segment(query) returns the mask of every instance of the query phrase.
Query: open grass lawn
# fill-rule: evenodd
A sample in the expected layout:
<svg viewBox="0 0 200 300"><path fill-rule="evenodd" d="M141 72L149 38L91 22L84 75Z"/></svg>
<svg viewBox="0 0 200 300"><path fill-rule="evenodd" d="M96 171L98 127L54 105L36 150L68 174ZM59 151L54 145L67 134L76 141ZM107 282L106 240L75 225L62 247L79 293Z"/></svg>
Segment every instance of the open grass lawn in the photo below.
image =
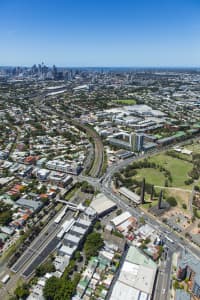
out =
<svg viewBox="0 0 200 300"><path fill-rule="evenodd" d="M187 189L191 189L192 186L188 186L183 182L189 178L188 173L190 171L191 171L193 166L192 163L175 158L169 156L165 154L160 154L150 158L150 161L154 162L164 167L171 172L172 180L173 178L172 185L174 187L182 187Z"/></svg>
<svg viewBox="0 0 200 300"><path fill-rule="evenodd" d="M137 174L134 178L140 181L144 178L146 179L146 183L147 182L150 184L152 184L160 186L164 186L165 181L165 177L163 173L158 170L160 169L147 168L143 168L145 169L137 169Z"/></svg>
<svg viewBox="0 0 200 300"><path fill-rule="evenodd" d="M188 206L189 200L191 196L191 192L182 190L165 189L164 192L166 196L166 197L170 197L171 196L175 198L178 202L180 208L182 209L182 204L186 204L186 205L188 209Z"/></svg>
<svg viewBox="0 0 200 300"><path fill-rule="evenodd" d="M118 104L127 105L132 105L136 104L136 100L132 99L118 99L120 100L117 99L115 100L111 100L114 102Z"/></svg>

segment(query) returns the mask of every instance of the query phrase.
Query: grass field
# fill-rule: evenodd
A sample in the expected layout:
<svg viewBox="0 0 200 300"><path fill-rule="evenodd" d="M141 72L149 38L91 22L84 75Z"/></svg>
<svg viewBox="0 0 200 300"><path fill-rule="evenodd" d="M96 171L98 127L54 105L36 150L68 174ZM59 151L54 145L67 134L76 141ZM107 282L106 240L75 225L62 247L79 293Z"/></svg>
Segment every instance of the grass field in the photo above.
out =
<svg viewBox="0 0 200 300"><path fill-rule="evenodd" d="M184 203L188 209L188 205L191 194L192 191L184 190L179 190L175 188L162 188L164 195L164 199L166 199L169 197L173 197L177 200L179 208L184 210L185 211L182 206ZM145 200L148 202L144 204L141 206L145 209L149 209L150 202L152 207L158 204L158 197L155 198L155 196L153 201L150 200L150 195L146 194L145 195ZM155 187L155 190L157 194L159 194L161 189L161 188Z"/></svg>
<svg viewBox="0 0 200 300"><path fill-rule="evenodd" d="M158 200L155 200L151 202L152 201L150 201L146 203L141 205L142 208L146 210L147 210L152 207L154 207L158 205ZM148 199L145 200L148 201Z"/></svg>
<svg viewBox="0 0 200 300"><path fill-rule="evenodd" d="M165 189L164 191L167 197L168 197L170 196L175 197L178 202L180 208L182 208L182 204L186 204L187 208L188 206L189 201L191 194L192 193L187 191L182 190L181 192L181 190Z"/></svg>
<svg viewBox="0 0 200 300"><path fill-rule="evenodd" d="M193 186L188 186L183 182L189 178L188 173L190 171L191 171L193 166L192 163L175 158L168 156L165 154L160 154L150 158L150 161L154 162L164 167L171 172L172 180L173 178L172 185L174 187L180 187L188 189L188 188L191 189L192 187Z"/></svg>
<svg viewBox="0 0 200 300"><path fill-rule="evenodd" d="M112 100L112 102L114 102L118 104L127 105L132 105L136 104L136 100L132 99L120 99L118 100L117 98L116 100Z"/></svg>
<svg viewBox="0 0 200 300"><path fill-rule="evenodd" d="M164 186L165 181L165 177L164 174L157 169L149 168L145 168L143 169L139 169L137 170L137 174L134 178L139 180L140 182L144 177L148 183L160 186Z"/></svg>

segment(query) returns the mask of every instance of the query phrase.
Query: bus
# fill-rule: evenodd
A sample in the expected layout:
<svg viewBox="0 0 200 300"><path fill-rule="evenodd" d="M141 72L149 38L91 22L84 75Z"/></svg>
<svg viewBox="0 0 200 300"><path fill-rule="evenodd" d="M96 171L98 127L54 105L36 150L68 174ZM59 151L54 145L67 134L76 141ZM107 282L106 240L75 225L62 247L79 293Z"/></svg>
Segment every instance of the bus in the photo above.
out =
<svg viewBox="0 0 200 300"><path fill-rule="evenodd" d="M174 242L172 239L167 236L165 236L166 239L173 244Z"/></svg>
<svg viewBox="0 0 200 300"><path fill-rule="evenodd" d="M2 283L5 284L9 281L10 277L9 273L8 275L7 273L1 280Z"/></svg>

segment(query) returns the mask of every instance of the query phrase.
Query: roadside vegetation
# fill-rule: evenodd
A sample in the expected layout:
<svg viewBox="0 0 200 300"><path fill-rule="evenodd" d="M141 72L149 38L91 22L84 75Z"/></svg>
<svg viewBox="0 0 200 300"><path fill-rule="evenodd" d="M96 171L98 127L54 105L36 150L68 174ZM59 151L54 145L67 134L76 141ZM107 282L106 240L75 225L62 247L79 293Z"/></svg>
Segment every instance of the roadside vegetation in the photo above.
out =
<svg viewBox="0 0 200 300"><path fill-rule="evenodd" d="M134 99L115 99L117 100L113 100L111 101L117 104L124 105L132 105L136 104L136 100Z"/></svg>

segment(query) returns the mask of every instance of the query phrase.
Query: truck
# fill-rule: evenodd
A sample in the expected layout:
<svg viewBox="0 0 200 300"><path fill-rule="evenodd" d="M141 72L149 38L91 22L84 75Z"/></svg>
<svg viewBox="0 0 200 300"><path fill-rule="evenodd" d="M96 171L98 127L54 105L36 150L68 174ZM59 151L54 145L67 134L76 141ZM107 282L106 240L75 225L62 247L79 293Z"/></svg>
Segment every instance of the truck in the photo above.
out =
<svg viewBox="0 0 200 300"><path fill-rule="evenodd" d="M8 275L7 273L1 280L2 283L5 284L9 281L10 277L9 273Z"/></svg>

